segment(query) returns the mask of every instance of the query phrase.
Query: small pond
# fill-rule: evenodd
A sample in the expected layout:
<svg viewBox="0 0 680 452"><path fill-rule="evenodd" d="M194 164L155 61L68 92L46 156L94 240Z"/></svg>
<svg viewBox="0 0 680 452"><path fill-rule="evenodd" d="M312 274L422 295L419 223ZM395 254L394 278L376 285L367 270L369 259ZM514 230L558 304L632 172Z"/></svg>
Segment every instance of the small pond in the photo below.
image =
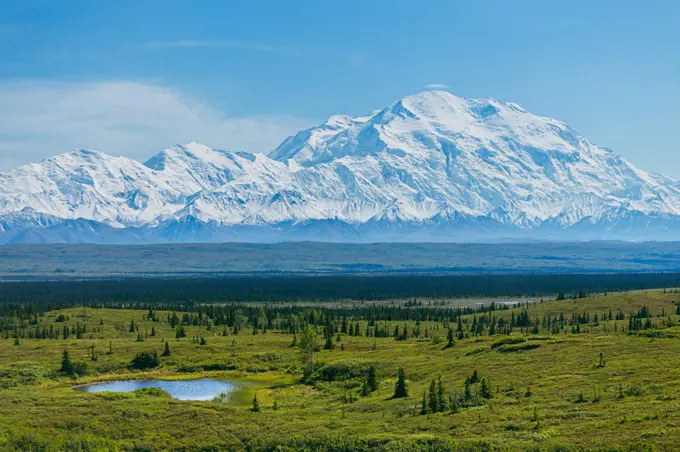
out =
<svg viewBox="0 0 680 452"><path fill-rule="evenodd" d="M105 391L114 392L131 392L139 389L148 388L159 388L164 390L176 399L183 400L190 400L209 401L223 393L228 395L241 388L235 382L206 379L198 380L137 380L115 381L78 386L73 389L86 392L101 392Z"/></svg>

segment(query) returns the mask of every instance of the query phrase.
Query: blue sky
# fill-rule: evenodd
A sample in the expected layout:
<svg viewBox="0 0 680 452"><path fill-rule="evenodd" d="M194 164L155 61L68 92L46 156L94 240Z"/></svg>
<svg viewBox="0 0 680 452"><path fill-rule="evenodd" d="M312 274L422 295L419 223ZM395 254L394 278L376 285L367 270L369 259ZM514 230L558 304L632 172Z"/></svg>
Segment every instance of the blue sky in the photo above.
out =
<svg viewBox="0 0 680 452"><path fill-rule="evenodd" d="M0 2L0 170L80 147L96 148L107 152L142 159L171 144L195 140L216 147L266 152L299 128L319 123L334 113L363 114L433 84L445 84L453 94L466 97L490 97L517 103L535 113L563 120L596 143L610 147L643 168L680 178L680 147L676 138L680 114L680 2L670 1L484 1L256 1L71 1L7 0Z"/></svg>

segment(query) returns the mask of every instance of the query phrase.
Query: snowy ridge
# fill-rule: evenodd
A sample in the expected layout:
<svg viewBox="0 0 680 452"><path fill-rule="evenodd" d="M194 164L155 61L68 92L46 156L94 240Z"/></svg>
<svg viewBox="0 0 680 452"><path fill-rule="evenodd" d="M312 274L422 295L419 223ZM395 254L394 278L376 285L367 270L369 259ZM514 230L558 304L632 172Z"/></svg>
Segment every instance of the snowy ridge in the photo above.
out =
<svg viewBox="0 0 680 452"><path fill-rule="evenodd" d="M0 241L71 241L69 230L87 230L86 240L109 242L217 241L226 240L274 241L279 240L425 240L446 241L525 238L576 239L609 238L670 240L680 238L680 182L641 170L615 153L590 142L560 121L531 114L516 104L487 99L464 99L442 91L428 91L406 97L366 117L334 116L320 126L304 130L286 140L268 155L216 150L194 142L165 149L143 164L132 159L112 157L97 151L77 150L0 174Z"/></svg>

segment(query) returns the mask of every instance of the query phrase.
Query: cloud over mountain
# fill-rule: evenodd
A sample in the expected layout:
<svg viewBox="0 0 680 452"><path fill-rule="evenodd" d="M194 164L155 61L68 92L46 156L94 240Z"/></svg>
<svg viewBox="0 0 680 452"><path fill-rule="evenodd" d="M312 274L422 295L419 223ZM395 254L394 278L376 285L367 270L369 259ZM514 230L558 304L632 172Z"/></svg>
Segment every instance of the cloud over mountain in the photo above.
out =
<svg viewBox="0 0 680 452"><path fill-rule="evenodd" d="M285 115L266 115L239 117L230 116L200 101L186 96L176 90L156 84L125 82L78 83L33 81L0 83L0 170L6 170L23 163L40 160L68 149L81 148L99 149L111 153L141 159L146 158L156 149L160 149L168 143L185 143L200 137L204 141L223 148L265 152L276 146L282 138L309 124L309 120Z"/></svg>

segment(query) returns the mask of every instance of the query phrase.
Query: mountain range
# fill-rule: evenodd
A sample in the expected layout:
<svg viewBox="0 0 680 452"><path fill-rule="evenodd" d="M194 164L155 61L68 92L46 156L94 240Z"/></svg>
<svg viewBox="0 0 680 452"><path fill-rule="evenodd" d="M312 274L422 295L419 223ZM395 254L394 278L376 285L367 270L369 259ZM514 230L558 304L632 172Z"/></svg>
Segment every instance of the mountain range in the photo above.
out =
<svg viewBox="0 0 680 452"><path fill-rule="evenodd" d="M595 145L559 120L534 115L516 104L489 99L464 99L443 91L428 91L403 98L383 109L363 117L333 116L324 123L290 136L268 154L218 150L195 142L163 150L144 163L91 150L76 150L0 174L0 243L139 243L310 240L348 242L436 242L615 239L632 240L680 240L680 181L642 170L609 149Z"/></svg>

